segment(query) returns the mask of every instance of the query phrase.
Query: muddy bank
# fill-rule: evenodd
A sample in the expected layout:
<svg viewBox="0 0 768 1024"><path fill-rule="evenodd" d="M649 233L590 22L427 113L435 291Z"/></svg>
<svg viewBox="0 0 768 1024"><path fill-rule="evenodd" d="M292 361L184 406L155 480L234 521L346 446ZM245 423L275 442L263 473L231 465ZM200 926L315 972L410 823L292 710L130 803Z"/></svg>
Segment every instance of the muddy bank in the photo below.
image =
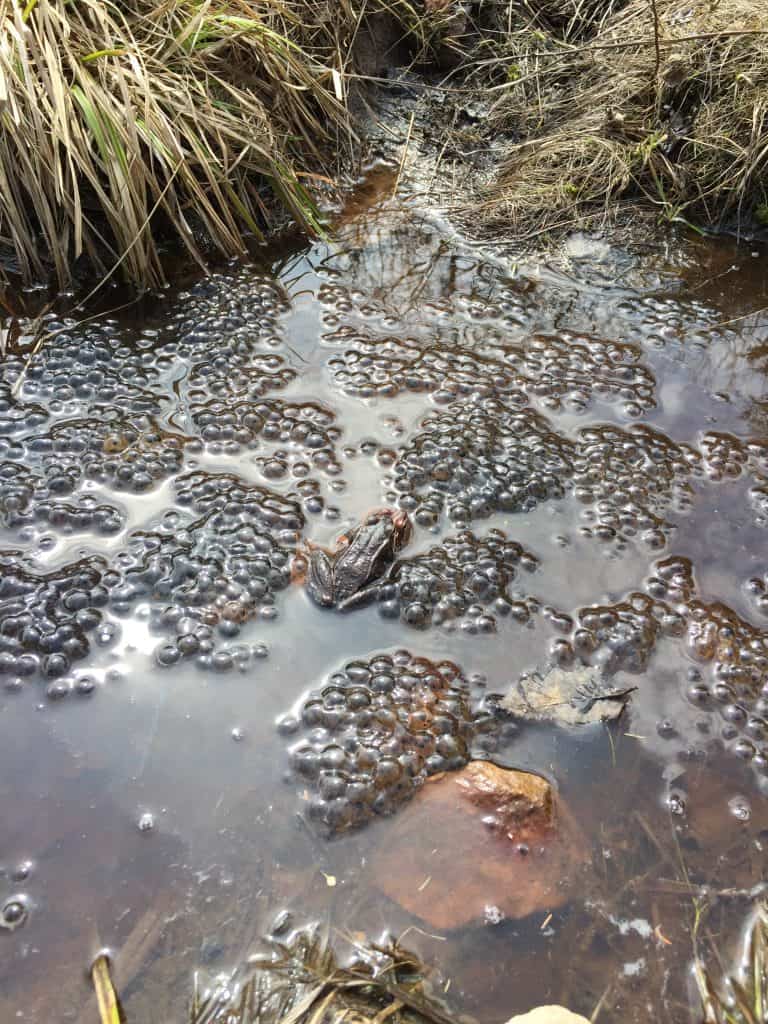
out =
<svg viewBox="0 0 768 1024"><path fill-rule="evenodd" d="M544 5L439 4L442 18L452 17L436 27L431 68L415 61L400 87L419 97L409 138L415 134L434 162L427 180L467 231L504 242L558 238L579 227L600 227L637 217L747 235L763 232L767 221L764 93L768 76L768 49L764 15L750 3L682 4L678 2L582 4L558 0Z"/></svg>

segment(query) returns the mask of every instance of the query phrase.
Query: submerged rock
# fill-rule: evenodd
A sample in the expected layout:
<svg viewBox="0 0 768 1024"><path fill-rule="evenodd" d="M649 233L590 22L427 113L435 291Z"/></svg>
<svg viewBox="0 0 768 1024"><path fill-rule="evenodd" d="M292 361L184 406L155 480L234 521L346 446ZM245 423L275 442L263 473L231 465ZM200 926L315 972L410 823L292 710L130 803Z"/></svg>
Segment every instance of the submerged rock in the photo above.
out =
<svg viewBox="0 0 768 1024"><path fill-rule="evenodd" d="M623 687L608 679L598 670L588 667L566 670L553 666L542 675L536 672L523 676L510 690L501 703L503 709L516 717L537 721L550 721L569 726L591 724L614 720L620 716L635 687Z"/></svg>
<svg viewBox="0 0 768 1024"><path fill-rule="evenodd" d="M399 817L373 859L375 881L383 893L434 929L450 930L476 922L496 923L537 913L546 914L563 904L588 858L586 842L578 825L544 778L531 773L500 768L488 762L474 761L461 770L429 780Z"/></svg>

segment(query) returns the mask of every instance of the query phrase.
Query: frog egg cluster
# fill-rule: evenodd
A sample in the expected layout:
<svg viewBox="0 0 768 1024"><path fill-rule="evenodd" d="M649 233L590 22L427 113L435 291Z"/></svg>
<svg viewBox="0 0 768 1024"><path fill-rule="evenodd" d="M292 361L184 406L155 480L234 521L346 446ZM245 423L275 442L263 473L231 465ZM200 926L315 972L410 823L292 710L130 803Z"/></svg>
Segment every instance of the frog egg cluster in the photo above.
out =
<svg viewBox="0 0 768 1024"><path fill-rule="evenodd" d="M564 331L556 335L538 334L528 337L519 345L503 345L505 363L514 366L520 377L520 385L531 400L539 400L545 407L556 410L562 408L572 412L584 412L597 401L620 403L626 416L638 416L655 407L656 382L651 370L641 362L641 350L639 346L596 338L592 336Z"/></svg>
<svg viewBox="0 0 768 1024"><path fill-rule="evenodd" d="M708 432L703 437L700 444L705 469L708 479L716 481L733 479L749 475L750 484L747 494L747 500L752 512L755 524L763 528L768 526L768 442L758 439L744 440L725 433Z"/></svg>
<svg viewBox="0 0 768 1024"><path fill-rule="evenodd" d="M389 815L409 799L427 777L438 772L460 768L468 762L468 742L476 730L489 725L473 718L469 703L467 683L457 666L449 662L436 663L404 651L349 662L339 671L330 674L319 689L311 692L302 704L297 718L286 716L278 725L283 735L303 734L290 748L290 763L293 776L309 796L307 814L311 820L331 834L361 825L375 815Z"/></svg>
<svg viewBox="0 0 768 1024"><path fill-rule="evenodd" d="M124 512L112 505L101 503L92 495L80 494L71 502L61 500L57 495L63 492L68 493L77 486L76 476L62 471L61 475L53 477L53 488L27 468L15 462L0 463L0 524L24 537L23 529L42 526L69 535L77 532L88 531L103 535L118 533L125 521Z"/></svg>
<svg viewBox="0 0 768 1024"><path fill-rule="evenodd" d="M585 506L582 517L588 523L580 530L584 535L601 541L625 543L636 536L651 548L662 548L667 541L673 526L671 514L687 514L693 502L692 478L700 474L700 456L694 449L673 442L663 434L644 425L627 430L609 426L589 427L579 432L577 454L574 459L572 480L575 498Z"/></svg>
<svg viewBox="0 0 768 1024"><path fill-rule="evenodd" d="M287 365L282 357L274 354L247 357L241 354L235 358L217 355L195 366L189 377L188 398L194 404L210 398L257 400L269 391L284 388L297 377L297 372Z"/></svg>
<svg viewBox="0 0 768 1024"><path fill-rule="evenodd" d="M202 439L212 449L216 444L226 453L236 453L243 445L252 446L258 439L282 446L264 459L265 477L276 479L286 476L297 463L301 468L293 475L304 476L304 466L312 467L333 475L342 471L334 447L341 434L332 412L314 402L296 403L272 399L262 401L228 402L213 400L192 408L193 421Z"/></svg>
<svg viewBox="0 0 768 1024"><path fill-rule="evenodd" d="M119 491L143 493L157 486L178 472L182 466L187 438L153 429L140 430L137 426L113 424L108 419L99 423L70 423L54 429L51 433L52 446L44 458L44 467L51 473L61 469L71 472L81 470L84 477Z"/></svg>
<svg viewBox="0 0 768 1024"><path fill-rule="evenodd" d="M14 396L11 386L4 381L0 380L0 439L10 438L19 433L38 429L44 425L49 418L49 414L42 406L32 403L22 403Z"/></svg>
<svg viewBox="0 0 768 1024"><path fill-rule="evenodd" d="M394 312L392 298L385 299L375 294L375 289L363 286L360 290L333 280L340 275L334 267L323 267L319 275L325 279L317 292L317 298L325 308L321 316L321 322L326 329L323 333L323 341L334 342L337 329L345 330L345 322L350 315L356 318L363 318L369 323L374 323L385 329L392 329L403 325L401 316Z"/></svg>
<svg viewBox="0 0 768 1024"><path fill-rule="evenodd" d="M743 440L727 433L709 431L702 437L700 445L703 461L708 477L714 480L740 477L746 470L750 469L757 473L765 473L768 469L768 442L760 440Z"/></svg>
<svg viewBox="0 0 768 1024"><path fill-rule="evenodd" d="M480 345L443 344L431 347L414 338L379 337L349 327L336 330L331 340L345 344L345 352L328 360L333 379L345 393L364 398L380 397L391 398L403 392L430 392L437 403L445 404L470 395L484 396L497 395L522 406L535 399L547 408L583 412L597 401L622 401L625 414L637 417L655 406L655 377L641 362L639 347L565 332L560 335L532 335L518 345L486 337Z"/></svg>
<svg viewBox="0 0 768 1024"><path fill-rule="evenodd" d="M419 525L432 525L444 510L451 521L462 524L498 511L529 511L543 500L563 497L571 475L574 455L572 442L555 433L545 419L530 409L518 410L509 408L497 399L484 398L454 403L450 410L429 416L423 421L422 430L401 452L393 471L391 482L392 491L387 498L412 514Z"/></svg>
<svg viewBox="0 0 768 1024"><path fill-rule="evenodd" d="M645 583L645 592L633 592L617 604L583 608L575 615L576 623L569 640L557 640L553 657L566 665L578 657L582 662L600 664L607 675L619 670L644 672L661 637L677 640L692 663L685 682L685 696L688 702L702 712L719 713L721 723L719 741L738 758L751 764L760 775L768 775L768 635L746 622L724 603L707 604L698 597L691 563L685 558L673 557L657 562ZM671 723L664 722L659 725L660 735L677 736Z"/></svg>
<svg viewBox="0 0 768 1024"><path fill-rule="evenodd" d="M587 606L580 609L571 617L560 616L563 622L570 621L572 626L569 639L554 640L552 655L555 663L566 666L578 659L585 663L595 662L607 677L620 671L639 673L646 669L661 637L681 638L685 635L687 602L691 600L695 587L690 563L686 559L671 557L656 562L645 583L645 591L633 591L622 600L612 604Z"/></svg>
<svg viewBox="0 0 768 1024"><path fill-rule="evenodd" d="M17 552L3 550L0 554L0 679L5 687L12 690L20 688L24 681L38 676L53 683L66 676L73 665L89 653L93 632L99 631L102 623L102 609L108 604L109 594L103 583L104 563L98 559L85 560L48 573L34 572L24 565Z"/></svg>
<svg viewBox="0 0 768 1024"><path fill-rule="evenodd" d="M693 500L692 478L701 474L701 455L689 446L677 445L664 435L643 425L626 430L608 425L581 429L575 442L557 432L545 418L530 408L515 409L496 399L469 399L424 419L422 432L401 450L388 483L392 489L386 497L412 513L419 525L432 526L444 511L452 521L462 523L498 512L528 512L544 500L562 498L570 491L583 506L583 535L621 547L635 537L654 549L665 546L677 515L686 515Z"/></svg>
<svg viewBox="0 0 768 1024"><path fill-rule="evenodd" d="M194 658L200 667L224 670L263 653L261 646L232 650L220 642L237 637L244 622L256 618L267 620L275 617L274 595L290 583L290 562L304 519L297 503L258 486L246 484L233 475L192 472L176 480L176 501L181 510L168 511L154 530L137 530L104 578L113 612L126 615L138 600L153 601L151 627L173 638L159 646L155 656L160 665L171 666L183 658Z"/></svg>
<svg viewBox="0 0 768 1024"><path fill-rule="evenodd" d="M151 301L147 302L141 331L108 319L85 325L48 315L41 328L56 340L41 347L27 366L26 356L10 351L0 366L0 524L26 543L38 526L63 533L114 534L125 525L124 505L87 492L93 483L111 492L145 493L174 478L178 505L165 512L156 528L134 531L109 563L94 559L44 573L20 550L0 554L0 675L12 690L35 675L46 680L49 698L94 691L93 679L72 672L94 643L111 643L120 627L104 614L128 615L139 600L149 602L149 626L164 639L156 656L161 665L192 657L204 668L242 667L267 652L263 645L234 643L245 621L275 617L274 594L288 583L290 556L304 521L300 504L229 476L182 475L186 452L199 453L205 441L162 430L156 420L180 388L189 408L219 402L204 425L228 438L226 417L235 399L256 413L258 438L276 441L332 473L336 464L333 448L337 433L332 414L313 404L263 404L264 393L286 386L296 375L272 349L281 343L279 320L288 307L275 284L239 267L200 282L179 297L171 311L161 307L155 327ZM278 451L262 470L266 478L283 475ZM178 381L179 361L192 368L189 377Z"/></svg>
<svg viewBox="0 0 768 1024"><path fill-rule="evenodd" d="M127 425L117 426L105 410L93 407L94 420L74 420L54 426L48 433L29 436L5 452L11 458L0 465L0 474L10 488L0 499L0 510L6 526L17 528L30 523L47 522L52 527L67 532L88 529L109 533L119 529L123 519L123 512L114 506L96 502L90 497L81 494L74 503L61 503L61 497L72 495L87 481L93 481L116 490L144 494L180 470L183 461L186 438Z"/></svg>
<svg viewBox="0 0 768 1024"><path fill-rule="evenodd" d="M51 411L59 410L62 403L76 403L86 407L93 401L110 404L124 415L156 414L160 409L162 394L157 387L158 371L153 355L139 344L129 345L124 341L124 328L106 318L98 324L78 324L73 320L62 320L50 315L44 319L42 329L53 336L48 344L42 345L29 364L19 355L10 355L3 363L2 375L6 381L15 382L24 374L19 393L24 402L39 402ZM41 424L27 422L27 429L34 429Z"/></svg>
<svg viewBox="0 0 768 1024"><path fill-rule="evenodd" d="M488 299L474 291L470 296L457 287L456 268L452 260L434 264L434 235L430 229L410 223L396 244L392 244L399 232L397 228L388 229L387 244L376 252L373 260L361 259L345 266L343 276L348 281L354 276L353 285L338 280L343 274L337 268L326 266L319 271L324 281L317 294L325 309L321 319L326 328L324 340L333 341L335 333L351 319L372 324L388 333L402 333L412 319L414 326L427 324L432 335L436 323L446 322L452 331L465 336L475 327L485 334L494 330L502 337L511 329L527 328L539 311L534 297L527 294L528 282L500 285L496 269L473 263L472 271L473 285L488 294ZM418 302L414 301L413 280L402 274L402 266L396 254L398 243L414 254L420 250L429 269L417 286ZM386 294L382 295L382 272L387 276Z"/></svg>
<svg viewBox="0 0 768 1024"><path fill-rule="evenodd" d="M277 283L268 277L254 273L253 267L233 265L229 270L213 274L178 294L174 309L161 311L161 328L158 333L156 351L159 356L193 361L206 361L214 351L219 357L232 359L253 354L255 349L274 348L282 343L279 320L290 308L289 302Z"/></svg>
<svg viewBox="0 0 768 1024"><path fill-rule="evenodd" d="M538 559L499 529L493 529L480 538L469 530L446 538L423 554L398 560L395 578L383 584L379 592L379 612L385 618L398 618L407 625L422 628L432 625L458 625L466 634L495 632L498 617L509 617L518 622L527 622L531 614L530 602L511 592L510 587L520 567L532 573L538 566Z"/></svg>
<svg viewBox="0 0 768 1024"><path fill-rule="evenodd" d="M526 403L525 395L515 385L513 372L497 360L483 357L463 348L427 347L415 339L389 338L369 338L357 336L355 348L349 348L341 355L333 357L327 362L334 381L345 393L363 398L379 397L392 398L403 392L432 392L435 401L444 404L469 395L516 394L521 405Z"/></svg>
<svg viewBox="0 0 768 1024"><path fill-rule="evenodd" d="M654 614L654 601L646 595L634 592L624 601L611 605L596 605L580 609L576 617L577 623L570 643L563 639L554 640L552 651L553 660L562 667L572 664L576 655L585 658L598 651L595 660L607 676L619 671L635 673L644 671L654 650L659 633L659 624Z"/></svg>

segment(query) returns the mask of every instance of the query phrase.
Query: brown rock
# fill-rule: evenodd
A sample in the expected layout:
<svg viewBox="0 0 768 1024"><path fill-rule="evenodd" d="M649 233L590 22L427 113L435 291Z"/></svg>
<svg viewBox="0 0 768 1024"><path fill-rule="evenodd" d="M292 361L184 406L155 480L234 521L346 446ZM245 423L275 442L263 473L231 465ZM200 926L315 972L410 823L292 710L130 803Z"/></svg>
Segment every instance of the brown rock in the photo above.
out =
<svg viewBox="0 0 768 1024"><path fill-rule="evenodd" d="M461 771L443 774L428 781L400 814L373 859L375 881L382 892L434 929L449 930L477 921L495 923L504 918L521 918L538 911L544 915L566 902L571 885L588 859L586 843L578 826L545 779L531 773L503 769L486 762L474 761Z"/></svg>

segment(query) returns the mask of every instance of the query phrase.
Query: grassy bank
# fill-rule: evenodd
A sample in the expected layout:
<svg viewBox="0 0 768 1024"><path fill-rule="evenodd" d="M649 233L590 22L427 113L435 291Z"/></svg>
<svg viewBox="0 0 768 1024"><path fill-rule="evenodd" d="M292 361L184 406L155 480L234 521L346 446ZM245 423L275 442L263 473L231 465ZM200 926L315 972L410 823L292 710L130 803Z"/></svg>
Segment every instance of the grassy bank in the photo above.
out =
<svg viewBox="0 0 768 1024"><path fill-rule="evenodd" d="M25 279L46 278L52 270L59 283L67 283L73 263L83 255L99 274L119 263L122 274L137 284L155 284L163 278L158 239L176 238L202 263L202 244L211 244L227 256L243 250L243 232L260 233L268 222L268 203L275 195L290 214L309 231L317 230L317 214L311 198L312 176L326 173L351 144L342 76L359 14L344 0L208 0L104 2L97 0L30 0L26 5L0 0L0 241L11 250Z"/></svg>
<svg viewBox="0 0 768 1024"><path fill-rule="evenodd" d="M499 170L478 211L487 229L500 234L535 235L601 220L629 204L654 209L667 221L686 222L706 229L748 231L768 225L768 4L763 0L646 0L595 4L555 0L532 6L520 0L501 51L492 64L497 80L491 91L490 130L513 132L515 141L506 147Z"/></svg>
<svg viewBox="0 0 768 1024"><path fill-rule="evenodd" d="M227 257L244 251L246 237L268 232L280 207L311 234L320 229L315 198L356 150L361 130L350 113L350 82L360 86L360 45L387 72L405 56L432 87L448 76L447 106L461 107L469 94L484 108L479 142L494 163L489 184L471 198L471 228L509 241L591 225L639 203L668 221L743 232L768 224L768 0L482 0L461 6L453 0L134 0L107 4L93 0L0 0L0 247L26 280L54 279L65 286L79 263L98 276L113 273L139 286L163 281L162 244L179 243L202 265L212 249ZM387 20L387 30L377 38L368 31L372 17Z"/></svg>

